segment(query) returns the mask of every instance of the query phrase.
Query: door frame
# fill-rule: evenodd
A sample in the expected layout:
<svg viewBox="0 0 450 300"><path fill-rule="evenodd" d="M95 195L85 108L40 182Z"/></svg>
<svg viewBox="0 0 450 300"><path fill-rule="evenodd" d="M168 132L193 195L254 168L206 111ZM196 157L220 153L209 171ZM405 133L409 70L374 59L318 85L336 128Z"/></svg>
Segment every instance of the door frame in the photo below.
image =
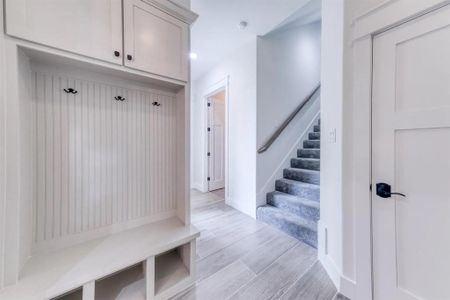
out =
<svg viewBox="0 0 450 300"><path fill-rule="evenodd" d="M208 151L209 139L207 132L208 124L208 99L215 94L221 91L225 91L225 133L224 137L225 149L224 157L225 161L224 163L225 167L225 201L229 200L229 175L228 177L229 171L229 125L229 76L221 80L208 88L204 93L202 97L203 116L204 120L203 125L203 132L205 132L204 138L203 157L202 161L203 161L203 191L208 193L209 189L209 185L207 179L209 172L209 159L207 155Z"/></svg>
<svg viewBox="0 0 450 300"><path fill-rule="evenodd" d="M372 113L371 109L372 99L373 37L378 34L407 22L450 4L449 0L412 1L408 0L386 0L379 5L360 15L352 20L351 41L353 68L350 72L353 76L353 85L352 96L353 102L351 128L347 128L353 140L352 147L353 158L352 165L348 171L352 174L350 187L354 208L353 220L354 224L355 266L355 279L354 286L340 291L354 299L373 299L372 248L372 196L369 188L372 180Z"/></svg>

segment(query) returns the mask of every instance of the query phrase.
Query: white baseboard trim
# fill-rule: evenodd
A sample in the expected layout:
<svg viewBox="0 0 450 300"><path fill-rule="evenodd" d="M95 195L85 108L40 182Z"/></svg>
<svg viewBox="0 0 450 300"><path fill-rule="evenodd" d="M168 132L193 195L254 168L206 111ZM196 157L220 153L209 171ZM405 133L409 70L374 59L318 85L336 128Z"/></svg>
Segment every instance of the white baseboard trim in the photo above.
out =
<svg viewBox="0 0 450 300"><path fill-rule="evenodd" d="M356 284L354 281L342 275L335 263L333 259L327 255L320 256L319 254L319 259L339 293L346 297L350 299L355 299L354 297Z"/></svg>
<svg viewBox="0 0 450 300"><path fill-rule="evenodd" d="M253 211L249 211L240 205L239 206L238 202L233 201L233 199L234 198L228 197L225 202L226 204L243 213L253 218L254 219L256 219L256 207Z"/></svg>
<svg viewBox="0 0 450 300"><path fill-rule="evenodd" d="M194 182L191 187L191 188L201 192L204 193L207 191L203 191L203 185L201 183L195 182Z"/></svg>
<svg viewBox="0 0 450 300"><path fill-rule="evenodd" d="M322 265L328 274L330 278L335 286L337 290L339 290L341 283L341 275L334 261L331 257L327 255L323 255L319 254L319 259L322 264Z"/></svg>
<svg viewBox="0 0 450 300"><path fill-rule="evenodd" d="M333 258L328 255L327 235L326 230L327 226L319 220L318 225L319 233L319 260L335 286L338 292L344 296L350 299L355 299L356 282L349 278L343 275L341 270L336 263Z"/></svg>
<svg viewBox="0 0 450 300"><path fill-rule="evenodd" d="M338 289L341 294L350 299L356 299L355 295L356 287L356 282L350 279L345 276L341 275L341 281L340 288Z"/></svg>

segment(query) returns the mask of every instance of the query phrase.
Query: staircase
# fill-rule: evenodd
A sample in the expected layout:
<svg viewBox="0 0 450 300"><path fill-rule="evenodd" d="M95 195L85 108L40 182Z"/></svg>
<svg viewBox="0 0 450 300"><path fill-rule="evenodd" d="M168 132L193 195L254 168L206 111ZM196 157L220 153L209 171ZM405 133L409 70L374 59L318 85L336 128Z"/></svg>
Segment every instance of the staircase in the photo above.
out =
<svg viewBox="0 0 450 300"><path fill-rule="evenodd" d="M317 223L320 217L320 119L318 125L314 125L313 131L308 134L308 140L303 141L303 148L297 150L297 158L291 158L290 167L283 170L283 179L276 180L275 187L275 191L267 194L267 205L262 206L257 209L257 219L269 224L281 230L303 242L317 249Z"/></svg>

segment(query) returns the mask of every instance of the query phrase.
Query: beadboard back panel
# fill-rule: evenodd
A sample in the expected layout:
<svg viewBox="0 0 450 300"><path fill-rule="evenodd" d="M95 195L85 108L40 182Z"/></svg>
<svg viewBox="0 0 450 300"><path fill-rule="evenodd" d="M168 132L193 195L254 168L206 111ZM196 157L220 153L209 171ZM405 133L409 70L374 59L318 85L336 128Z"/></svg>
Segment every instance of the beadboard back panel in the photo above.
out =
<svg viewBox="0 0 450 300"><path fill-rule="evenodd" d="M68 239L84 240L89 237L102 232L106 233L167 217L173 214L176 209L176 193L174 185L176 174L176 96L166 92L123 87L34 70L31 77L34 83L34 99L36 107L36 177L35 228L34 237L35 249L44 248L49 244ZM76 94L64 92L70 88L77 90ZM114 99L119 96L126 99L122 101Z"/></svg>

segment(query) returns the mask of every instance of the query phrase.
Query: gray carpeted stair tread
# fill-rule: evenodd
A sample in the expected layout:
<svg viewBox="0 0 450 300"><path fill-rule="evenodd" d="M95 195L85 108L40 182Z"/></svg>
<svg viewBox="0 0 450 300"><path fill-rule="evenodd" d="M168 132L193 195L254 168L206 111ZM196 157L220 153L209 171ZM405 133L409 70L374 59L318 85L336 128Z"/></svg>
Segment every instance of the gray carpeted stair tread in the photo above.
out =
<svg viewBox="0 0 450 300"><path fill-rule="evenodd" d="M298 149L297 152L297 156L300 158L315 158L319 159L320 157L320 149Z"/></svg>
<svg viewBox="0 0 450 300"><path fill-rule="evenodd" d="M320 216L320 203L316 201L311 200L288 194L276 191L267 194L267 204L277 207L304 218L318 222Z"/></svg>
<svg viewBox="0 0 450 300"><path fill-rule="evenodd" d="M301 182L289 179L284 178L276 180L275 186L277 191L289 194L316 201L319 201L320 197L320 186L313 184Z"/></svg>
<svg viewBox="0 0 450 300"><path fill-rule="evenodd" d="M311 140L320 140L320 132L310 132L308 135L308 139Z"/></svg>
<svg viewBox="0 0 450 300"><path fill-rule="evenodd" d="M293 168L297 168L315 170L320 171L320 159L314 158L293 158L292 157L290 166Z"/></svg>
<svg viewBox="0 0 450 300"><path fill-rule="evenodd" d="M317 248L317 224L314 222L303 218L275 207L268 205L258 207L257 214L258 219L262 221L272 225L290 235L305 243Z"/></svg>
<svg viewBox="0 0 450 300"><path fill-rule="evenodd" d="M313 130L315 132L320 132L320 125L314 125Z"/></svg>
<svg viewBox="0 0 450 300"><path fill-rule="evenodd" d="M283 176L284 178L303 182L308 183L319 185L320 183L320 171L312 170L297 168L287 168L283 170Z"/></svg>
<svg viewBox="0 0 450 300"><path fill-rule="evenodd" d="M303 148L306 149L320 149L320 140L305 140L303 143Z"/></svg>

